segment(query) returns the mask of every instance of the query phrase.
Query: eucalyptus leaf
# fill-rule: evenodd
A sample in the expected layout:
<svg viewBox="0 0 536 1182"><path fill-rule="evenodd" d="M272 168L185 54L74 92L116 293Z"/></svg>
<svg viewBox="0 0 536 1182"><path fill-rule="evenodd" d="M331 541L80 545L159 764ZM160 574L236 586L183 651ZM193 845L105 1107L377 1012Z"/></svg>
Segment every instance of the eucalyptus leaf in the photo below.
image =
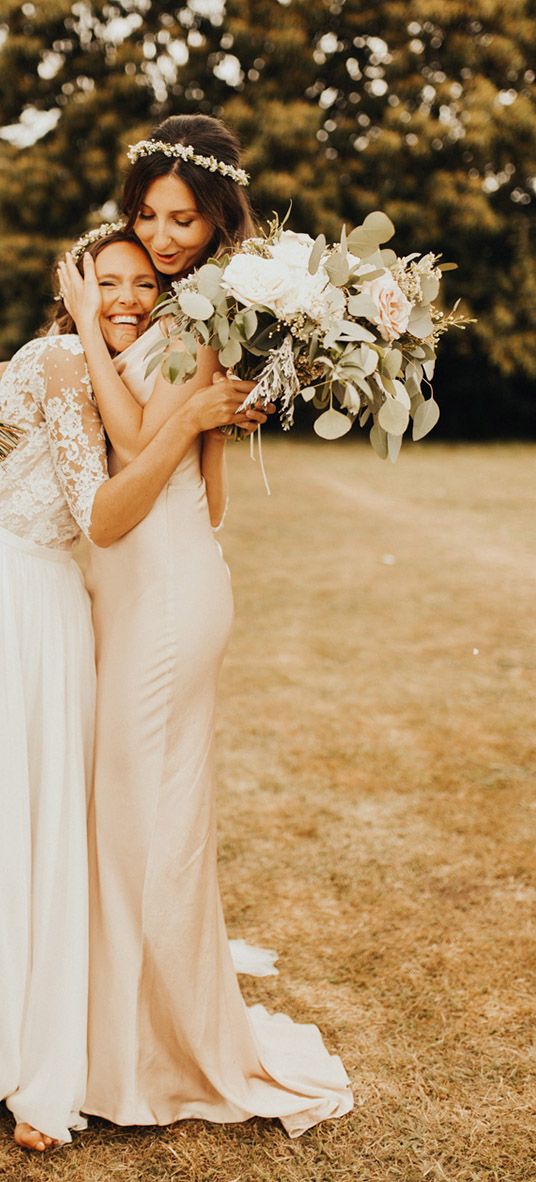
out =
<svg viewBox="0 0 536 1182"><path fill-rule="evenodd" d="M353 383L345 383L344 394L341 405L353 415L357 415L359 411L361 403L360 394Z"/></svg>
<svg viewBox="0 0 536 1182"><path fill-rule="evenodd" d="M377 369L378 365L379 357L378 353L375 349L369 348L367 344L362 344L360 347L360 355L361 365L365 376L369 376Z"/></svg>
<svg viewBox="0 0 536 1182"><path fill-rule="evenodd" d="M395 463L398 457L402 443L402 435L398 435L388 434L388 457L391 462Z"/></svg>
<svg viewBox="0 0 536 1182"><path fill-rule="evenodd" d="M309 259L308 268L310 274L313 275L317 272L325 249L327 244L325 234L320 234L316 239L312 248Z"/></svg>
<svg viewBox="0 0 536 1182"><path fill-rule="evenodd" d="M395 388L395 396L397 401L409 411L410 407L410 397L404 383L398 379L394 379L393 384Z"/></svg>
<svg viewBox="0 0 536 1182"><path fill-rule="evenodd" d="M348 281L350 270L347 258L342 254L340 250L336 250L326 261L324 265L327 273L332 283L338 287L342 286Z"/></svg>
<svg viewBox="0 0 536 1182"><path fill-rule="evenodd" d="M411 312L408 324L408 331L414 336L420 339L431 335L433 331L433 324L429 309L421 305L417 305Z"/></svg>
<svg viewBox="0 0 536 1182"><path fill-rule="evenodd" d="M384 356L382 370L384 370L389 378L394 379L400 371L403 358L401 351L395 348L391 348Z"/></svg>
<svg viewBox="0 0 536 1182"><path fill-rule="evenodd" d="M422 301L425 305L431 303L438 295L440 285L440 281L438 277L434 275L424 275L421 278Z"/></svg>
<svg viewBox="0 0 536 1182"><path fill-rule="evenodd" d="M218 355L221 364L226 368L232 368L240 362L242 355L242 347L239 341L235 338L230 338L226 345L220 350Z"/></svg>
<svg viewBox="0 0 536 1182"><path fill-rule="evenodd" d="M380 408L378 415L378 423L384 430L390 434L397 435L403 435L409 423L409 410L399 402L393 399L387 399Z"/></svg>
<svg viewBox="0 0 536 1182"><path fill-rule="evenodd" d="M359 426L364 427L368 420L371 414L370 406L366 406L362 412L359 417Z"/></svg>
<svg viewBox="0 0 536 1182"><path fill-rule="evenodd" d="M248 340L252 338L257 330L258 324L258 318L256 313L253 309L249 308L244 313L243 319L245 334Z"/></svg>
<svg viewBox="0 0 536 1182"><path fill-rule="evenodd" d="M312 400L315 396L316 392L316 388L312 385L300 390L301 395L304 401L308 402Z"/></svg>
<svg viewBox="0 0 536 1182"><path fill-rule="evenodd" d="M230 334L229 324L226 318L224 317L217 316L215 320L214 327L219 339L221 346L224 347L228 342Z"/></svg>
<svg viewBox="0 0 536 1182"><path fill-rule="evenodd" d="M351 316L363 316L374 321L378 318L378 308L372 297L365 292L360 292L355 295L351 295L348 300L348 311Z"/></svg>
<svg viewBox="0 0 536 1182"><path fill-rule="evenodd" d="M435 363L435 358L428 361L423 362L423 367L425 375L428 381L431 381L434 375L436 361Z"/></svg>
<svg viewBox="0 0 536 1182"><path fill-rule="evenodd" d="M381 255L382 262L386 268L390 268L392 265L398 261L398 257L392 249L388 248L380 251Z"/></svg>
<svg viewBox="0 0 536 1182"><path fill-rule="evenodd" d="M191 318L195 320L208 320L214 313L214 308L213 304L207 297L196 292L186 290L180 294L178 299L179 305L184 313Z"/></svg>
<svg viewBox="0 0 536 1182"><path fill-rule="evenodd" d="M376 339L373 333L357 322L344 320L337 322L338 330L336 339L343 341L361 341L369 343L375 343Z"/></svg>
<svg viewBox="0 0 536 1182"><path fill-rule="evenodd" d="M317 435L326 440L334 440L343 436L351 429L352 421L350 417L332 408L330 408L318 417L314 423L314 429Z"/></svg>
<svg viewBox="0 0 536 1182"><path fill-rule="evenodd" d="M369 438L372 446L378 456L383 459L387 458L388 453L387 434L376 421L374 424L370 432Z"/></svg>
<svg viewBox="0 0 536 1182"><path fill-rule="evenodd" d="M436 424L439 418L439 406L432 397L418 406L414 416L412 437L415 442L425 437L433 428Z"/></svg>
<svg viewBox="0 0 536 1182"><path fill-rule="evenodd" d="M218 301L223 291L221 286L222 270L217 264L206 263L196 272L196 282L199 293L212 301Z"/></svg>

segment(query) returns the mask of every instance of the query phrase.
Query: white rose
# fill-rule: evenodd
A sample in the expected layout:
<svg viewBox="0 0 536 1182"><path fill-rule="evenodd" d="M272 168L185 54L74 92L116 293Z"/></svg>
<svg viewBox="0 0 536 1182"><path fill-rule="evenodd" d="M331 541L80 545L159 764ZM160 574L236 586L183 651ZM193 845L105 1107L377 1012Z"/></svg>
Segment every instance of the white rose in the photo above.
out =
<svg viewBox="0 0 536 1182"><path fill-rule="evenodd" d="M304 233L296 233L289 231L283 231L278 240L270 248L272 257L290 267L295 267L307 273L309 260L314 241L310 236Z"/></svg>
<svg viewBox="0 0 536 1182"><path fill-rule="evenodd" d="M289 288L294 287L294 278L289 269L276 260L250 254L237 254L230 261L223 273L222 284L225 291L246 306L263 305L277 313L282 300L289 296Z"/></svg>
<svg viewBox="0 0 536 1182"><path fill-rule="evenodd" d="M390 272L386 273L374 280L364 282L362 290L371 297L377 308L377 316L374 320L378 327L382 338L386 341L392 341L399 338L407 328L412 308L411 304Z"/></svg>

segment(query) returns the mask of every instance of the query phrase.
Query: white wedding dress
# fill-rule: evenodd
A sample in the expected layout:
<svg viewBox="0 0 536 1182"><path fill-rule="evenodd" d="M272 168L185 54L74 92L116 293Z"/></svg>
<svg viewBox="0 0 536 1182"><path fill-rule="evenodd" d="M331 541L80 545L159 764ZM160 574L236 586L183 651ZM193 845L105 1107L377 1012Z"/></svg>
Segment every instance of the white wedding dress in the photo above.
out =
<svg viewBox="0 0 536 1182"><path fill-rule="evenodd" d="M88 597L71 549L81 530L88 532L95 492L108 477L104 432L92 397L83 352L77 336L40 337L24 346L13 358L0 380L0 419L24 429L25 434L16 448L0 465L0 807L0 1094L18 1121L25 1121L59 1141L70 1141L69 1128L85 1126L78 1112L84 1097L86 1072L87 934L86 791L91 779L95 691L94 646Z"/></svg>

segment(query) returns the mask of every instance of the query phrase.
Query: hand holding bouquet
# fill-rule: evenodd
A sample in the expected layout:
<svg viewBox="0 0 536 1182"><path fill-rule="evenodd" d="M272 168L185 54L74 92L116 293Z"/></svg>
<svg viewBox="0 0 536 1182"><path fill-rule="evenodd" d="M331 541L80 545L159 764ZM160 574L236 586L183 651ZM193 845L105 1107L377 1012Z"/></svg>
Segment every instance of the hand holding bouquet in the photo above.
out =
<svg viewBox="0 0 536 1182"><path fill-rule="evenodd" d="M164 366L167 379L181 382L195 371L200 343L217 350L221 366L257 383L243 405L277 403L283 429L293 426L295 400L299 395L320 411L313 425L316 433L327 440L345 435L357 420L361 427L371 423L370 440L377 454L395 461L410 419L414 441L423 438L435 425L440 414L431 387L439 338L452 326L463 328L468 321L454 309L446 314L436 305L443 271L453 268L432 254L399 257L384 245L394 235L394 226L385 214L376 210L348 235L343 227L339 244L328 245L323 234L316 239L287 230L276 220L270 224L267 236L248 239L233 253L214 259L172 286L172 292L160 301L155 315L172 317L171 335L179 337L181 347L165 357ZM160 364L169 343L165 340L154 348L149 370Z"/></svg>

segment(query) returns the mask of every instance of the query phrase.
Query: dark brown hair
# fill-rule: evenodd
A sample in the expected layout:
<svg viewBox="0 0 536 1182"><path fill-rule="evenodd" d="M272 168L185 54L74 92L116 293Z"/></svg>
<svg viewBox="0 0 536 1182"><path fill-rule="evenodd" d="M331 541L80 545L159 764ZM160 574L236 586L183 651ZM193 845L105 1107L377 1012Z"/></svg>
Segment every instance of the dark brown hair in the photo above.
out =
<svg viewBox="0 0 536 1182"><path fill-rule="evenodd" d="M251 206L243 187L231 178L179 158L168 157L161 151L138 158L128 172L124 187L122 208L128 220L127 229L132 230L148 188L157 178L173 175L181 179L192 191L198 211L215 227L213 237L196 265L227 248L232 247L256 232ZM240 167L240 150L237 137L221 120L205 115L170 116L150 134L149 139L166 143L192 145L198 155L215 156L219 160L236 167Z"/></svg>
<svg viewBox="0 0 536 1182"><path fill-rule="evenodd" d="M118 243L130 243L141 249L146 256L151 270L154 274L159 290L163 290L159 274L156 270L148 253L143 245L134 233L126 229L113 232L87 247L76 261L76 267L83 276L83 261L85 254L89 254L95 260L107 246ZM60 297L56 303L54 313L49 321L42 330L41 335L46 335L52 331L60 335L78 333L75 322L65 306L63 301ZM56 289L58 285L56 268L54 274L54 282Z"/></svg>

